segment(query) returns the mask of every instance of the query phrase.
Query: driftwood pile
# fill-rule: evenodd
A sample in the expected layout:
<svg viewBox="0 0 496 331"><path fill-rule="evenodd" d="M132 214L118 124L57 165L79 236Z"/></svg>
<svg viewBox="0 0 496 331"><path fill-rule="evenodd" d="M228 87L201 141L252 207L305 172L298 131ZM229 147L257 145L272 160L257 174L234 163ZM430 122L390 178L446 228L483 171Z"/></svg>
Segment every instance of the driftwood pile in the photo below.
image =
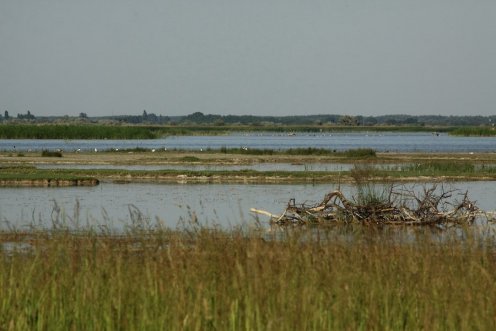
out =
<svg viewBox="0 0 496 331"><path fill-rule="evenodd" d="M348 200L341 191L337 190L328 193L321 202L313 205L296 204L294 199L291 199L283 213L278 215L262 210L252 208L251 212L270 216L272 223L281 225L323 223L335 222L373 224L410 225L410 226L423 225L471 224L481 212L474 202L468 199L467 193L461 194L459 201L451 202L450 199L457 190L445 191L434 186L428 189L424 188L420 193L412 190L402 189L396 192L392 186L389 192L379 197L373 195L371 199L354 199Z"/></svg>

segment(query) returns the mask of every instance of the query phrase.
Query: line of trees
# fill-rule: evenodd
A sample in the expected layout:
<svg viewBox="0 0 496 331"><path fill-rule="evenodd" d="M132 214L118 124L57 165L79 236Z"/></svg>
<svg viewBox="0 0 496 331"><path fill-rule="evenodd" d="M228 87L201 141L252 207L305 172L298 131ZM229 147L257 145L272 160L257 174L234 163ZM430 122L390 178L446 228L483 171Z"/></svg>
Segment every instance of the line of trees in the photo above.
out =
<svg viewBox="0 0 496 331"><path fill-rule="evenodd" d="M22 120L35 120L36 117L28 110L26 114L17 114L17 119ZM3 117L0 113L0 121L9 120L13 119L12 118L9 113L7 109L6 111L5 109Z"/></svg>
<svg viewBox="0 0 496 331"><path fill-rule="evenodd" d="M415 116L402 114L377 116L358 116L330 114L284 116L227 115L205 114L201 112L196 112L183 116L166 116L149 113L145 110L139 115L127 115L92 117L83 112L76 117L62 116L36 117L28 110L26 114L17 114L16 119L40 122L64 122L73 121L98 122L103 123L108 122L136 124L203 125L214 125L218 126L227 125L327 125L354 126L374 126L379 125L404 126L493 126L496 122L496 115L488 116L458 116L424 115ZM13 120L6 109L4 115L0 115L0 121Z"/></svg>
<svg viewBox="0 0 496 331"><path fill-rule="evenodd" d="M332 114L289 116L264 116L242 115L222 115L204 114L200 112L196 112L189 115L181 117L170 117L171 121L188 124L210 124L214 125L233 124L244 124L248 125L267 124L298 125L333 125L356 126L391 125L416 126L443 125L459 126L470 125L493 125L496 121L496 115L492 116L456 116L424 115L420 116L402 115L366 116L357 116Z"/></svg>

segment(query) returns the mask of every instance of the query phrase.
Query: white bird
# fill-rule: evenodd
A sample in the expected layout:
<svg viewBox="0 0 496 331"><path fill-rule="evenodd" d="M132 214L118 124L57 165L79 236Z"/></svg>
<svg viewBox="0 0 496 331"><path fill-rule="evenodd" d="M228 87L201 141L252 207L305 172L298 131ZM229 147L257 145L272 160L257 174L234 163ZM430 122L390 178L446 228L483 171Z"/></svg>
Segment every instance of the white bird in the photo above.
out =
<svg viewBox="0 0 496 331"><path fill-rule="evenodd" d="M154 153L155 151L155 149L152 149L151 152Z"/></svg>
<svg viewBox="0 0 496 331"><path fill-rule="evenodd" d="M95 148L94 151L97 152L98 152L97 148Z"/></svg>

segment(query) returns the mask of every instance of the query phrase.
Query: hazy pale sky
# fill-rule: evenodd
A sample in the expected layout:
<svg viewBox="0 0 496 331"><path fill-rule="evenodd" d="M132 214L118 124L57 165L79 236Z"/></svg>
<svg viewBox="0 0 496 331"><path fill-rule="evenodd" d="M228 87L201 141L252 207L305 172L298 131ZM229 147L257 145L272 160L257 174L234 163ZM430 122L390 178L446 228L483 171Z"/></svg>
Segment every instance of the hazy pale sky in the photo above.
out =
<svg viewBox="0 0 496 331"><path fill-rule="evenodd" d="M89 116L119 114L141 114L143 110L164 115L185 115L198 111L215 114L287 115L312 114L384 115L389 114L496 115L496 0L167 0L0 0L0 111L8 110L12 116L29 110L35 115L75 115L85 111Z"/></svg>

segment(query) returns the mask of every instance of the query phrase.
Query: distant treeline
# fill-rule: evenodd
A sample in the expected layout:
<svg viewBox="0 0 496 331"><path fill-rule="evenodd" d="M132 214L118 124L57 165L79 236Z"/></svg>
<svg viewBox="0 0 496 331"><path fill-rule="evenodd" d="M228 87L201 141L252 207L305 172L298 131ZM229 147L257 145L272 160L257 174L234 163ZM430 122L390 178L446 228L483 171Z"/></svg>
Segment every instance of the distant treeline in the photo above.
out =
<svg viewBox="0 0 496 331"><path fill-rule="evenodd" d="M163 125L181 125L185 126L194 125L226 126L235 125L264 126L284 125L301 126L346 126L350 127L363 126L493 126L496 121L496 115L490 116L458 116L424 115L419 116L405 115L363 116L357 116L330 114L285 116L226 115L205 114L198 112L183 116L166 116L147 113L145 109L142 114L136 115L103 116L99 117L88 117L86 113L81 113L76 117L60 116L37 117L29 111L25 114L20 114L12 118L6 110L4 116L0 115L0 121L9 122L54 123L113 123Z"/></svg>
<svg viewBox="0 0 496 331"><path fill-rule="evenodd" d="M496 122L496 116L452 116L430 115L415 116L405 115L363 116L357 116L330 114L290 116L265 116L243 115L225 115L205 114L200 112L196 112L185 116L158 116L154 114L146 114L146 112L140 116L121 116L105 117L105 119L134 124L143 123L168 124L188 125L195 124L203 125L203 124L220 126L225 125L291 125L329 125L352 126L371 126L382 125L395 126L399 125L410 126L468 126L491 125Z"/></svg>

